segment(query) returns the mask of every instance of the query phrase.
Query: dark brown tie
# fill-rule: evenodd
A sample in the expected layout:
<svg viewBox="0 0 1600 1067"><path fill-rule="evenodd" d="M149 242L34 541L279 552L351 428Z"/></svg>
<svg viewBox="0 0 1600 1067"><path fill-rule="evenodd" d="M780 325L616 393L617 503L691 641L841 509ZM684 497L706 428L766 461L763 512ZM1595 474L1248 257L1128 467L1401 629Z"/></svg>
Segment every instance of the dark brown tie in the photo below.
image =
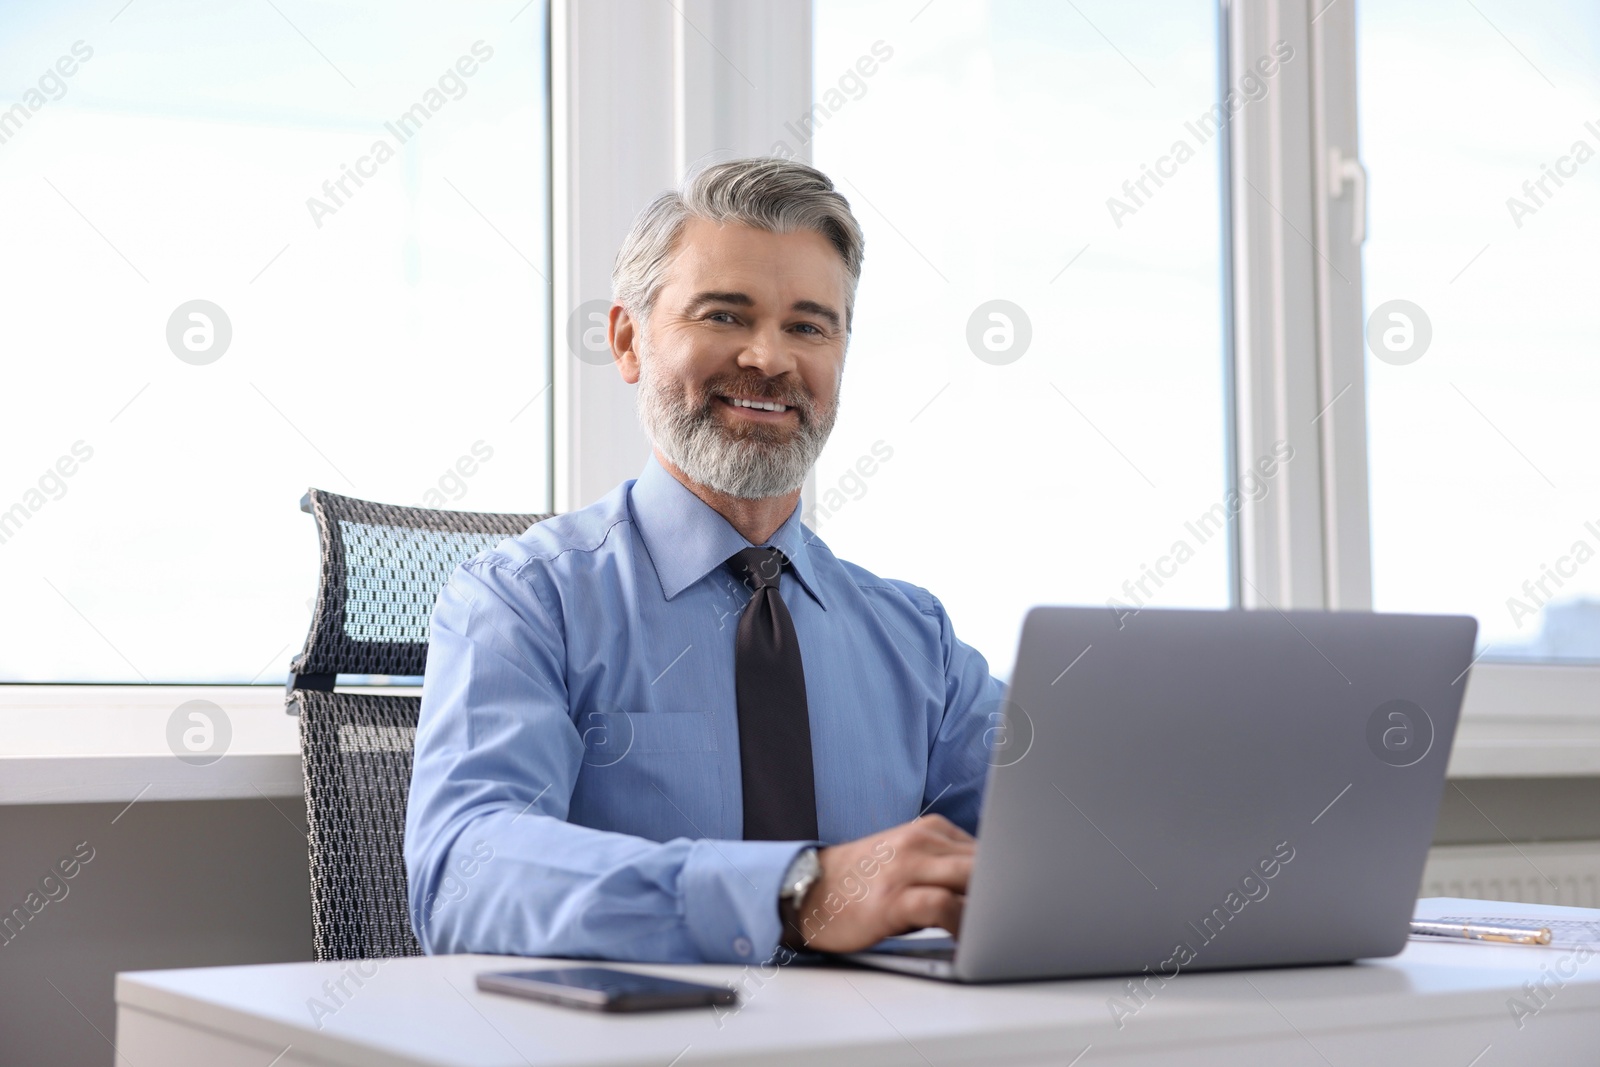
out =
<svg viewBox="0 0 1600 1067"><path fill-rule="evenodd" d="M793 620L780 594L779 581L788 561L776 548L748 548L732 556L727 563L753 594L737 626L735 671L743 793L744 838L748 840L816 840L818 835L812 750L802 659Z"/></svg>

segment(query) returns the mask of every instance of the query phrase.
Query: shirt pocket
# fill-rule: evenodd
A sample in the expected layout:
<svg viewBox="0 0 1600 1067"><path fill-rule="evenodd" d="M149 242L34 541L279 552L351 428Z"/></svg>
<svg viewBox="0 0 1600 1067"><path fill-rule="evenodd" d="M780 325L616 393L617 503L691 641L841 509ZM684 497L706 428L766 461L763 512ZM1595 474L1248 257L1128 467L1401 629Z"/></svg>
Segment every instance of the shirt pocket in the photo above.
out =
<svg viewBox="0 0 1600 1067"><path fill-rule="evenodd" d="M595 710L580 715L577 724L584 747L584 763L590 766L603 767L619 763L633 754L653 754L715 752L718 748L712 713L702 711L655 711L640 713Z"/></svg>
<svg viewBox="0 0 1600 1067"><path fill-rule="evenodd" d="M580 714L576 724L583 741L583 758L568 817L575 823L661 841L677 837L727 836L728 828L724 826L724 753L719 750L713 713L705 711L653 711L638 713L593 710Z"/></svg>

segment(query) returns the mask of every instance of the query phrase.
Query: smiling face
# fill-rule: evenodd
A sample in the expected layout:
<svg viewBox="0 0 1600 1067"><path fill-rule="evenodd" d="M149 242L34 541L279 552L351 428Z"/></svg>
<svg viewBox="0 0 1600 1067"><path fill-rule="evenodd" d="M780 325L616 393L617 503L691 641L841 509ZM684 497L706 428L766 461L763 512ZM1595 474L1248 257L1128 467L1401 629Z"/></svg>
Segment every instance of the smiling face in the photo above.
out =
<svg viewBox="0 0 1600 1067"><path fill-rule="evenodd" d="M735 223L725 225L694 217L686 221L645 330L621 307L612 309L612 348L625 380L639 385L638 402L641 419L656 448L691 479L718 492L742 499L762 499L796 492L834 427L846 342L847 271L838 252L825 236L809 230L778 234Z"/></svg>

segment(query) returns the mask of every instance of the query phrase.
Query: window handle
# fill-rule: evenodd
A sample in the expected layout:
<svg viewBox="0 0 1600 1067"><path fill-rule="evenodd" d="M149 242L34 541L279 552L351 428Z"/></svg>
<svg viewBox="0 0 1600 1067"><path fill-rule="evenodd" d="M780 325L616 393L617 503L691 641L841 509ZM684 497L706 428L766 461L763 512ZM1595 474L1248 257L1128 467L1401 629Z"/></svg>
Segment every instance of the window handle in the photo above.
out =
<svg viewBox="0 0 1600 1067"><path fill-rule="evenodd" d="M1367 173L1363 164L1354 156L1345 157L1337 146L1329 149L1329 174L1330 194L1335 200L1343 196L1346 182L1354 184L1352 207L1352 243L1359 246L1364 242L1366 231L1367 199Z"/></svg>

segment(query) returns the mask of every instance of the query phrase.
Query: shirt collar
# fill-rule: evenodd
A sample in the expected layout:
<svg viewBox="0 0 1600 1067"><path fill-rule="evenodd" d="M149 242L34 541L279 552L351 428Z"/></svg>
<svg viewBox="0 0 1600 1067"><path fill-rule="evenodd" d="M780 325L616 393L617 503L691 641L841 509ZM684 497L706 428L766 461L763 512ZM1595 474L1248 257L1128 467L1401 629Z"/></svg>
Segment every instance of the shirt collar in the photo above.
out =
<svg viewBox="0 0 1600 1067"><path fill-rule="evenodd" d="M665 597L668 601L723 565L734 553L753 546L729 522L669 473L652 455L628 494L631 513L657 573ZM825 611L818 580L807 550L806 535L798 507L765 544L781 550L803 588Z"/></svg>

